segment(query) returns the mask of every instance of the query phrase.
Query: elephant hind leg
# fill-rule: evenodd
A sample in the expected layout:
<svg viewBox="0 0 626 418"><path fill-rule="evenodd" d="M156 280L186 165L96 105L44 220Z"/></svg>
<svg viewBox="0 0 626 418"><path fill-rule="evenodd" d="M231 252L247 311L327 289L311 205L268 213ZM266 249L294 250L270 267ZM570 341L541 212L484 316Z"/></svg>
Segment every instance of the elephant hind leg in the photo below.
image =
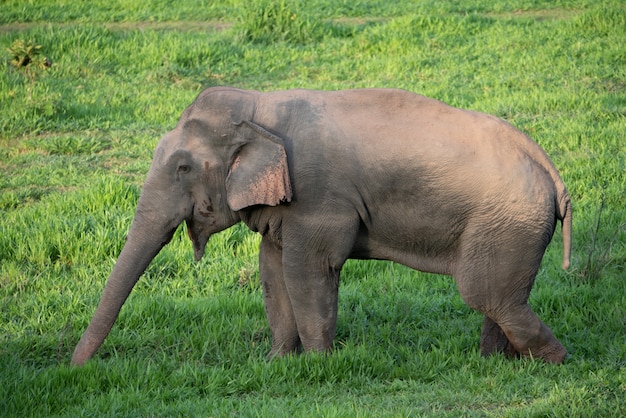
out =
<svg viewBox="0 0 626 418"><path fill-rule="evenodd" d="M562 363L566 355L566 351L562 344L557 340L550 329L540 320L527 303L532 280L525 280L520 282L503 280L498 281L468 280L471 276L463 276L456 282L462 297L469 306L485 315L481 337L481 354L486 355L501 352L510 357L519 355L527 357L541 358L548 362L557 363ZM503 274L495 277L508 277ZM510 285L517 282L517 286Z"/></svg>
<svg viewBox="0 0 626 418"><path fill-rule="evenodd" d="M562 344L555 338L552 332L538 317L528 304L528 300L547 242L529 228L517 228L514 235L515 239L506 240L498 238L495 232L490 236L497 237L487 242L467 238L473 244L464 248L463 256L457 266L454 276L461 296L468 305L486 316L481 337L481 352L486 355L499 351L512 356L517 352L521 356L541 358L548 362L562 363L566 355L566 351Z"/></svg>

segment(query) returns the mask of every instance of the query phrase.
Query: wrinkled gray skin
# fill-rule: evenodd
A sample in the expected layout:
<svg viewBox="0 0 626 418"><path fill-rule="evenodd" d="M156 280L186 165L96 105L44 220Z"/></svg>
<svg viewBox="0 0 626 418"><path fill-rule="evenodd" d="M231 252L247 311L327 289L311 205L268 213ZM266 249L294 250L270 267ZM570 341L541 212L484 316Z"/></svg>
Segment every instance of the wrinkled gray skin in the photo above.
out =
<svg viewBox="0 0 626 418"><path fill-rule="evenodd" d="M267 93L213 87L201 93L182 115L175 129L164 136L157 146L126 243L107 282L95 315L73 353L72 364L81 365L93 355L109 332L133 286L182 221L186 221L196 260L202 258L208 237L241 221L262 235L259 265L267 316L272 335L272 356L301 351L331 349L335 335L340 271L347 258L392 260L418 270L454 276L464 302L485 315L480 349L485 356L499 351L511 356L531 356L555 363L564 361L566 350L526 303L545 250L552 237L558 218L563 226L563 269L569 266L571 227L571 204L565 185L547 155L536 143L502 120L480 113L453 108L435 100L399 90L365 90L326 92L298 90Z"/></svg>

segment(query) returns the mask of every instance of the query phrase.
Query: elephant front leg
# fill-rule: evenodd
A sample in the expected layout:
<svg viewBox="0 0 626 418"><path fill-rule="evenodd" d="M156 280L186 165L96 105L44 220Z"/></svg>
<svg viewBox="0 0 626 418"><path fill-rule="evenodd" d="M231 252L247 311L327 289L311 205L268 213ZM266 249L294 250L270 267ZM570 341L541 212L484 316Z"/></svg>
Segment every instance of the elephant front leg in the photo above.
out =
<svg viewBox="0 0 626 418"><path fill-rule="evenodd" d="M344 210L336 202L332 213L326 213L321 224L318 216L307 216L298 223L283 224L283 266L284 280L294 314L301 343L305 351L327 351L332 348L336 332L340 272L345 261L348 257L356 239L360 220L357 214Z"/></svg>
<svg viewBox="0 0 626 418"><path fill-rule="evenodd" d="M300 253L296 255L287 255L283 258L285 274L285 283L288 291L297 325L299 337L305 351L327 351L332 348L336 332L336 328L338 305L338 292L341 266L334 265L329 260L329 256L315 256L310 253L304 254Z"/></svg>
<svg viewBox="0 0 626 418"><path fill-rule="evenodd" d="M305 351L328 351L332 349L336 331L338 304L339 270L328 269L325 275L314 268L303 266L293 270L286 268L285 280L296 320L299 337Z"/></svg>
<svg viewBox="0 0 626 418"><path fill-rule="evenodd" d="M272 347L268 357L282 356L289 353L300 351L301 345L294 314L284 280L282 262L282 251L272 244L267 238L263 237L260 248L259 261L260 280L262 284L266 314L272 335Z"/></svg>

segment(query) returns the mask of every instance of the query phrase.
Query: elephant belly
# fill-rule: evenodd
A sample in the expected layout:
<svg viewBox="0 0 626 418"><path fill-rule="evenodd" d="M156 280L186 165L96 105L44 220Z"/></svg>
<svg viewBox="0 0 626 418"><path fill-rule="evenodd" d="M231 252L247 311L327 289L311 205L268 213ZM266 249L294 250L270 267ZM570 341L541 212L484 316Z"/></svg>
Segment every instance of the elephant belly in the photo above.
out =
<svg viewBox="0 0 626 418"><path fill-rule="evenodd" d="M359 259L372 259L392 261L420 271L432 273L451 275L456 254L456 243L445 240L430 239L426 241L415 238L411 240L407 240L399 234L390 240L379 237L373 236L365 231L360 231L359 236L353 248L350 258Z"/></svg>

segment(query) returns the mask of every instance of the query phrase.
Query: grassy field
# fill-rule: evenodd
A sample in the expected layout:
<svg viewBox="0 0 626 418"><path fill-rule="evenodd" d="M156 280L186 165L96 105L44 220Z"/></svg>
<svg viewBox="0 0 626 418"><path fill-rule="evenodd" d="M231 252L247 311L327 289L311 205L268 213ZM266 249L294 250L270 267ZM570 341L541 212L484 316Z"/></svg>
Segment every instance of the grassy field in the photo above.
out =
<svg viewBox="0 0 626 418"><path fill-rule="evenodd" d="M118 1L4 0L0 8L0 416L453 416L625 416L626 412L626 8L621 0L470 0L461 2L364 0L192 1ZM478 347L482 318L463 304L450 277L419 273L389 262L347 262L342 277L336 350L330 355L313 354L266 362L270 344L257 271L258 237L239 225L212 238L203 261L194 264L191 245L182 227L141 278L104 345L84 368L69 367L70 356L96 307L102 289L124 241L155 144L204 86L228 85L252 89L398 87L502 117L531 135L550 155L569 188L574 205L574 253L572 269L561 271L560 228L549 248L531 296L531 305L569 350L569 359L560 367L535 361L480 357ZM32 62L23 67L14 59L28 55Z"/></svg>

